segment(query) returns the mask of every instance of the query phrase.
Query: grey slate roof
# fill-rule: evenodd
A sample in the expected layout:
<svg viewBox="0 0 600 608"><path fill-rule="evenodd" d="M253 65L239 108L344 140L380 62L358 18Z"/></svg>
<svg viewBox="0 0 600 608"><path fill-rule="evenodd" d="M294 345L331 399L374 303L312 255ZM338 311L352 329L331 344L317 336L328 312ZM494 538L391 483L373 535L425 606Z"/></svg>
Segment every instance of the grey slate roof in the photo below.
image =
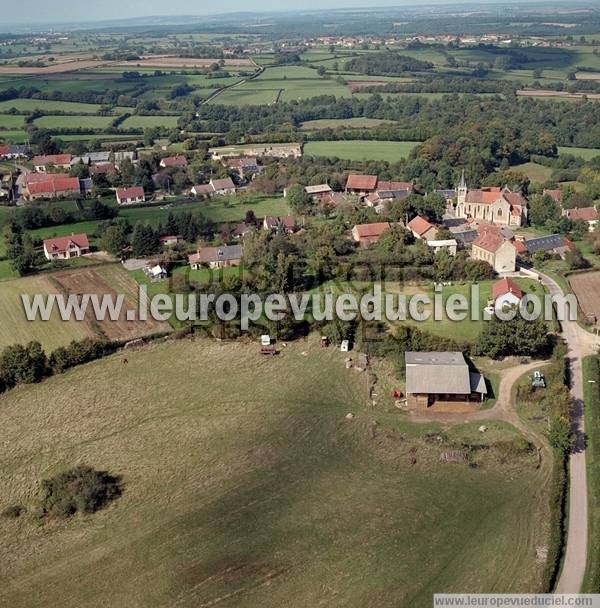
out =
<svg viewBox="0 0 600 608"><path fill-rule="evenodd" d="M471 373L462 353L458 352L405 352L406 370L406 394L453 394L466 395L472 393ZM478 389L481 381L475 379Z"/></svg>
<svg viewBox="0 0 600 608"><path fill-rule="evenodd" d="M555 234L546 236L530 238L525 240L524 243L529 253L532 254L538 251L552 251L555 249L560 249L566 247L564 239L561 235Z"/></svg>

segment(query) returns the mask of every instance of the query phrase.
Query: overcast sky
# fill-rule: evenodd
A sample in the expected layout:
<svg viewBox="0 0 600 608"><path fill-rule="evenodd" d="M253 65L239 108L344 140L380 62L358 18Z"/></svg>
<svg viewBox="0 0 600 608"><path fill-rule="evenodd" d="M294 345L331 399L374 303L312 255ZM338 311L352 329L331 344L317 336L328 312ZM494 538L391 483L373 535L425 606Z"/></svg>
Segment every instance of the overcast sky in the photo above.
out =
<svg viewBox="0 0 600 608"><path fill-rule="evenodd" d="M219 2L210 2L206 0L108 0L93 1L69 0L0 0L0 13L4 24L26 23L75 22L150 16L200 15L238 11L254 11L317 9L352 7L415 5L423 4L422 0L302 0L263 0L260 4L250 3L245 0L223 0ZM425 4L448 3L452 0L426 0ZM458 0L460 4L470 0Z"/></svg>

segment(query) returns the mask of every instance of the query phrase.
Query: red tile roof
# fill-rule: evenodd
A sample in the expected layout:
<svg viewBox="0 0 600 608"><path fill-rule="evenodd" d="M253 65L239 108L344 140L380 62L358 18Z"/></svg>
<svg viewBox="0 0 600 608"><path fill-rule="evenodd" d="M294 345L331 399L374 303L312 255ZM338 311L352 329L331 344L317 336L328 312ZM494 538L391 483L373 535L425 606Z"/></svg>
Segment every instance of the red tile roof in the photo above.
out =
<svg viewBox="0 0 600 608"><path fill-rule="evenodd" d="M89 249L89 243L87 234L81 234L68 236L44 240L43 243L45 249L49 252L66 252L72 242L82 249Z"/></svg>
<svg viewBox="0 0 600 608"><path fill-rule="evenodd" d="M412 192L414 188L413 184L410 182L386 181L379 181L377 187L378 190L383 191L390 191L407 190Z"/></svg>
<svg viewBox="0 0 600 608"><path fill-rule="evenodd" d="M598 213L596 207L585 207L581 208L566 209L565 213L566 217L567 217L573 221L581 220L586 221L593 221L598 220Z"/></svg>
<svg viewBox="0 0 600 608"><path fill-rule="evenodd" d="M178 156L162 158L161 165L165 167L183 167L187 166L187 160L185 156L181 155L176 155Z"/></svg>
<svg viewBox="0 0 600 608"><path fill-rule="evenodd" d="M519 286L511 278L505 277L495 283L492 287L492 295L495 302L499 297L508 293L512 293L513 294L520 299L523 297L523 292Z"/></svg>
<svg viewBox="0 0 600 608"><path fill-rule="evenodd" d="M353 230L355 230L359 238L368 238L379 237L386 231L390 228L391 224L388 222L379 222L377 223L363 224L359 224L355 225Z"/></svg>
<svg viewBox="0 0 600 608"><path fill-rule="evenodd" d="M64 193L80 193L81 188L79 179L72 177L64 177L48 176L50 179L42 180L36 180L27 183L27 190L30 195L42 195L46 194L50 195Z"/></svg>
<svg viewBox="0 0 600 608"><path fill-rule="evenodd" d="M519 254L525 254L528 252L527 248L523 242L524 241L518 240L512 240L511 243L515 249L518 255Z"/></svg>
<svg viewBox="0 0 600 608"><path fill-rule="evenodd" d="M543 195L548 196L553 199L556 203L561 203L562 201L563 193L561 189L544 189L543 191Z"/></svg>
<svg viewBox="0 0 600 608"><path fill-rule="evenodd" d="M32 159L33 166L60 165L69 165L72 158L70 154L58 154L56 155L46 155L36 156Z"/></svg>
<svg viewBox="0 0 600 608"><path fill-rule="evenodd" d="M89 171L90 175L97 175L102 174L113 173L117 171L116 166L111 163L100 163L102 164L93 165L89 167Z"/></svg>
<svg viewBox="0 0 600 608"><path fill-rule="evenodd" d="M426 233L429 229L435 228L432 224L425 219L420 216L416 216L407 224L407 228L408 228L419 236L421 236Z"/></svg>
<svg viewBox="0 0 600 608"><path fill-rule="evenodd" d="M501 196L502 190L500 187L488 187L477 190L470 190L467 194L466 201L470 203L485 204L491 204L495 202Z"/></svg>
<svg viewBox="0 0 600 608"><path fill-rule="evenodd" d="M378 178L376 175L368 175L352 174L348 176L346 184L346 189L361 190L359 191L375 190L377 186Z"/></svg>
<svg viewBox="0 0 600 608"><path fill-rule="evenodd" d="M116 191L117 197L120 199L131 199L140 198L144 196L144 189L140 186L132 186L134 187L121 188L117 188Z"/></svg>
<svg viewBox="0 0 600 608"><path fill-rule="evenodd" d="M8 154L10 150L10 146L8 145L0 145L0 156L4 156Z"/></svg>
<svg viewBox="0 0 600 608"><path fill-rule="evenodd" d="M506 241L504 237L499 232L493 231L486 231L481 233L473 243L473 246L477 246L490 252L495 253Z"/></svg>
<svg viewBox="0 0 600 608"><path fill-rule="evenodd" d="M28 173L24 175L24 183L29 184L43 182L47 182L55 179L70 178L69 174L63 173L53 173L49 174L43 173Z"/></svg>

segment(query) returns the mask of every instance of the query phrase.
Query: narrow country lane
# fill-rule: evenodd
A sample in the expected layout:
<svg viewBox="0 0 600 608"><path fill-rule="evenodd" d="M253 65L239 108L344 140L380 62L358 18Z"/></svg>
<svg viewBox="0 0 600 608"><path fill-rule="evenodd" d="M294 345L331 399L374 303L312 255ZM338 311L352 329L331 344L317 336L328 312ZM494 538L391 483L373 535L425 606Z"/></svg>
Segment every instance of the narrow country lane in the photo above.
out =
<svg viewBox="0 0 600 608"><path fill-rule="evenodd" d="M567 321L562 322L562 335L567 343L571 383L570 387L573 400L572 424L576 437L574 446L569 461L569 491L567 545L562 570L556 588L556 593L579 593L582 587L586 567L588 520L588 508L584 421L582 360L584 356L597 352L598 338L587 332L574 321ZM552 295L563 294L562 290L558 283L543 273L538 273L544 285Z"/></svg>

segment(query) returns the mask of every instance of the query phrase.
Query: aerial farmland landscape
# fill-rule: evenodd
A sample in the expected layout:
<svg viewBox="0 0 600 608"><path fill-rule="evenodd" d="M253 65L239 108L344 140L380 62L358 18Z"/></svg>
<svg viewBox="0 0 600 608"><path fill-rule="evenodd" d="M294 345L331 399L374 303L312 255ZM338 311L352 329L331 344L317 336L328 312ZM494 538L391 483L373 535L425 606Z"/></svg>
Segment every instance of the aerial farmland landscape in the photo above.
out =
<svg viewBox="0 0 600 608"><path fill-rule="evenodd" d="M0 39L0 605L12 608L204 608L506 606L600 606L600 2L343 2L271 3L250 7L234 0L209 8L187 0L79 5L69 0L4 7Z"/></svg>

